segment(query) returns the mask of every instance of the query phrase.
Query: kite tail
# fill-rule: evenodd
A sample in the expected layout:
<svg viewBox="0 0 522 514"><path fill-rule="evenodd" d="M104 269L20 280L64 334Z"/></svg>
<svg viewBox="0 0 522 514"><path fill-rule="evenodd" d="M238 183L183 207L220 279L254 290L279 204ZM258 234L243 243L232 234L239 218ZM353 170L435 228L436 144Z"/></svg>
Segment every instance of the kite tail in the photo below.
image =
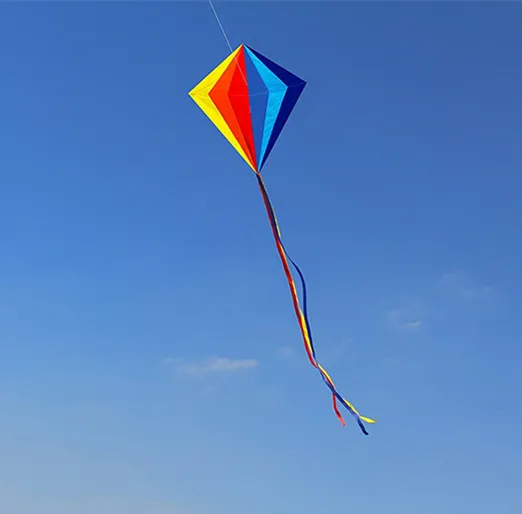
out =
<svg viewBox="0 0 522 514"><path fill-rule="evenodd" d="M262 177L260 173L256 172L258 182L270 222L277 249L282 263L289 286L295 311L303 338L305 349L309 360L312 366L318 370L323 381L330 390L332 394L333 408L337 417L344 427L346 424L338 407L338 401L354 416L361 431L366 435L369 435L362 421L372 424L377 421L360 415L353 405L341 396L337 390L332 379L326 371L318 361L313 343L307 308L307 292L306 285L303 273L297 265L291 258L286 251L281 240L281 234L277 220L265 186ZM303 292L303 310L301 310L299 299L295 283L289 267L288 260L297 272L300 278Z"/></svg>

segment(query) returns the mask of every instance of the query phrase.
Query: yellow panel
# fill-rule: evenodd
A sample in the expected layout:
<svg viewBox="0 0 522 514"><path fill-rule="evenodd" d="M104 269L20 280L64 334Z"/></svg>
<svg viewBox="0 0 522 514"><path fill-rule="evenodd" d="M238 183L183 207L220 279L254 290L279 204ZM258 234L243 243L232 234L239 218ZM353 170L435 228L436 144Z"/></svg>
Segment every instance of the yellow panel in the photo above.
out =
<svg viewBox="0 0 522 514"><path fill-rule="evenodd" d="M229 142L254 171L256 170L245 153L223 117L211 99L209 93L235 57L243 45L241 45L191 90L189 95L207 116L210 120Z"/></svg>
<svg viewBox="0 0 522 514"><path fill-rule="evenodd" d="M192 96L196 94L208 94L209 92L214 86L241 48L241 45L204 78L190 91L189 95Z"/></svg>

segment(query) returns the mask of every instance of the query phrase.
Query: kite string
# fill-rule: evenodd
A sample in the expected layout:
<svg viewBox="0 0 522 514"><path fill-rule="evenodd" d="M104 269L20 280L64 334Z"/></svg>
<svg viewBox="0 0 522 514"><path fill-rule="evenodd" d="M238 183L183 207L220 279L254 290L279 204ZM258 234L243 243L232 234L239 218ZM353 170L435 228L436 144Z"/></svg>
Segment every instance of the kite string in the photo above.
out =
<svg viewBox="0 0 522 514"><path fill-rule="evenodd" d="M211 8L215 18L224 38L229 49L231 54L234 51L226 32L220 19L218 15L212 0L207 0ZM239 57L237 54L234 59L238 66L239 71L244 82L248 88L248 83L241 66L239 62Z"/></svg>
<svg viewBox="0 0 522 514"><path fill-rule="evenodd" d="M212 0L208 0L208 2L213 12L215 18L227 44L231 53L233 52L233 49L231 45L228 37L219 17L215 8L213 4Z"/></svg>

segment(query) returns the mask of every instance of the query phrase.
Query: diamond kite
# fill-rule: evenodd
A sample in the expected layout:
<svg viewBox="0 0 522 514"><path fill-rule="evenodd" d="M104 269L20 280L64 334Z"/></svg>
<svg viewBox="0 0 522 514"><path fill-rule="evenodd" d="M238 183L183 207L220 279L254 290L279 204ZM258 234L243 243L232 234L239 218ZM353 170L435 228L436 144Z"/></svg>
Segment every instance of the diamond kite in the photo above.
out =
<svg viewBox="0 0 522 514"><path fill-rule="evenodd" d="M189 92L190 96L246 162L255 173L267 212L276 245L289 286L294 308L301 331L306 352L312 366L317 369L323 381L332 393L333 409L344 427L345 422L338 408L338 401L354 416L363 433L369 435L363 423L376 423L371 419L360 415L353 405L340 395L331 378L317 359L311 333L307 310L306 284L301 270L290 257L283 246L280 230L261 172L280 134L306 85L305 81L280 66L246 45L242 44L233 52L195 87ZM301 282L303 294L303 309L301 307L294 279L290 270L289 261L297 273Z"/></svg>

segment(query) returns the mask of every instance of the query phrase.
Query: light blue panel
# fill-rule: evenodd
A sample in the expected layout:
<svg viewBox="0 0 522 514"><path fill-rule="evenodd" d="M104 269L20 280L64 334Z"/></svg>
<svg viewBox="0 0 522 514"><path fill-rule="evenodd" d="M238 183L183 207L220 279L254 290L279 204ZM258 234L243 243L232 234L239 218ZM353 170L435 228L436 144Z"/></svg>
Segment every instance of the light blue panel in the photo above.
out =
<svg viewBox="0 0 522 514"><path fill-rule="evenodd" d="M266 116L266 110L269 96L267 88L255 65L249 57L248 53L244 52L245 67L247 78L251 117L255 151L255 158L258 171L262 162L262 154L263 134Z"/></svg>
<svg viewBox="0 0 522 514"><path fill-rule="evenodd" d="M262 142L261 151L257 158L258 163L262 163L268 145L279 113L286 93L288 88L272 71L261 62L257 56L252 53L249 48L245 48L252 62L256 68L265 85L268 92L268 99L266 107L266 111Z"/></svg>

